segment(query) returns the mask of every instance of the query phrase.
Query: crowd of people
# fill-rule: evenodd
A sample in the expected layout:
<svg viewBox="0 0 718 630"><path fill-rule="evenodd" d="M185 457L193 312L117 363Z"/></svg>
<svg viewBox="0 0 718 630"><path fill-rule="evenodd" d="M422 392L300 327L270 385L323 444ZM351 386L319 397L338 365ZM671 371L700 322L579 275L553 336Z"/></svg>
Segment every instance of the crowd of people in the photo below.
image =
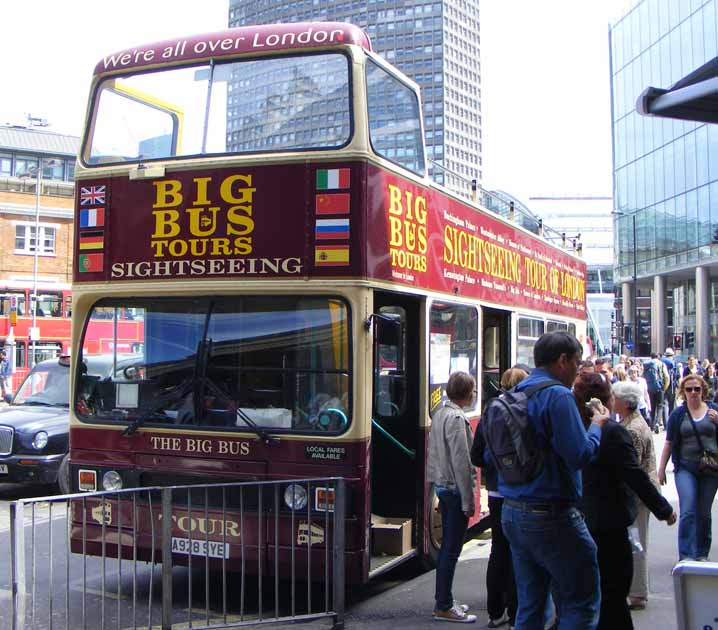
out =
<svg viewBox="0 0 718 630"><path fill-rule="evenodd" d="M672 348L643 361L622 356L614 367L604 360L582 361L582 346L576 338L564 331L545 334L534 344L534 368L515 366L502 375L502 391L523 392L528 399L526 415L542 457L538 474L525 481L506 483L505 463L490 446L496 435L479 425L474 436L463 409L472 406L477 387L471 374L453 372L446 390L449 401L434 415L429 440L428 475L438 494L445 532L437 568L434 619L467 623L477 621L466 605L452 599L453 576L468 522L475 510L473 495L475 467L480 467L488 495L493 540L487 573L488 628L504 625L521 630L554 628L623 630L633 628L630 611L644 609L649 602L647 559L650 514L671 526L678 520L678 560L708 560L711 543L711 508L718 486L718 453L715 367L689 358L685 366L674 362ZM661 493L669 458L673 461L680 517ZM666 429L665 444L658 458L651 433Z"/></svg>

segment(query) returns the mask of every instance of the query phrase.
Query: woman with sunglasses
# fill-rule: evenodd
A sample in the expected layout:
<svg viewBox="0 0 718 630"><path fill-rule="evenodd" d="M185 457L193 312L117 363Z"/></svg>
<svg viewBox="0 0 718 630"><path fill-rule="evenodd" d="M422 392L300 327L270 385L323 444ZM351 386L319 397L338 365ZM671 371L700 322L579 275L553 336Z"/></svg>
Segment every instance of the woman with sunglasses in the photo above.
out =
<svg viewBox="0 0 718 630"><path fill-rule="evenodd" d="M711 543L711 508L718 486L718 477L699 473L699 460L703 450L718 452L716 429L718 413L714 404L705 402L708 396L708 385L702 376L689 373L679 384L677 396L684 400L684 404L675 408L668 420L666 439L660 459L658 478L661 485L666 484L666 468L669 457L673 460L680 512L678 534L679 559L708 560Z"/></svg>

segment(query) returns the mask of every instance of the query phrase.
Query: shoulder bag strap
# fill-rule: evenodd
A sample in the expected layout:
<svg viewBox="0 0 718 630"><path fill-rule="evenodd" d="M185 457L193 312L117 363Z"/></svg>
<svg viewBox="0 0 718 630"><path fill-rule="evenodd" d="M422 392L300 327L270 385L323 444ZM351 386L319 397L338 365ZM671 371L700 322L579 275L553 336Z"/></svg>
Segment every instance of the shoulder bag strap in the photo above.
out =
<svg viewBox="0 0 718 630"><path fill-rule="evenodd" d="M697 440L701 452L704 452L705 450L700 436L695 425L696 424L692 417L688 417L695 436ZM686 409L686 415L691 415L687 407Z"/></svg>

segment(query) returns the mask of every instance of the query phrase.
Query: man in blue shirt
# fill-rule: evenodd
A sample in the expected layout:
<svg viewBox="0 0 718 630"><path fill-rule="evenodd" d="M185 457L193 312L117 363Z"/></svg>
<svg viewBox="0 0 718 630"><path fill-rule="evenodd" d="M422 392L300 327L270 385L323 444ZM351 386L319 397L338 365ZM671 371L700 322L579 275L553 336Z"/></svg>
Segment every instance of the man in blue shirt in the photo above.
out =
<svg viewBox="0 0 718 630"><path fill-rule="evenodd" d="M585 429L570 388L576 377L582 354L581 344L574 336L561 331L544 334L536 343L534 349L534 362L537 367L516 387L519 391L548 380L558 381L556 385L538 390L529 399L528 410L539 444L546 452L545 464L539 476L525 484L507 484L499 475L499 492L505 497L502 512L502 527L511 547L518 594L518 608L515 630L537 630L543 628L544 611L550 587L553 592L560 615L560 628L576 630L593 630L597 625L600 607L600 586L596 548L577 505L582 489L580 471L598 451L602 428L609 416L595 417L589 429Z"/></svg>

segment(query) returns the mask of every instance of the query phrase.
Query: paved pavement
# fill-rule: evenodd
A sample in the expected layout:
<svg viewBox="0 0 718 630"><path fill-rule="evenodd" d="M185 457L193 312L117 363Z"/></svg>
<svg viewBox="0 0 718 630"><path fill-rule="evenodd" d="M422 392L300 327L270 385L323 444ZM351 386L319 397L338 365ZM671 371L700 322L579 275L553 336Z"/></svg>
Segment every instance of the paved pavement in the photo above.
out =
<svg viewBox="0 0 718 630"><path fill-rule="evenodd" d="M435 575L433 571L399 583L384 591L354 604L350 600L346 618L346 628L351 630L380 629L394 630L432 628L436 630L438 624L431 618ZM669 527L651 518L649 530L648 561L649 565L650 593L649 603L645 611L633 611L633 619L636 630L659 630L677 627L672 577L671 573L677 559L677 526ZM490 542L479 541L467 544L457 567L454 585L454 595L457 600L469 604L479 618L474 628L484 628L487 624L485 579ZM669 479L663 493L677 511L678 503L669 463ZM657 454L661 452L666 434L662 433L654 438ZM714 504L713 516L715 523L718 519L718 510Z"/></svg>

